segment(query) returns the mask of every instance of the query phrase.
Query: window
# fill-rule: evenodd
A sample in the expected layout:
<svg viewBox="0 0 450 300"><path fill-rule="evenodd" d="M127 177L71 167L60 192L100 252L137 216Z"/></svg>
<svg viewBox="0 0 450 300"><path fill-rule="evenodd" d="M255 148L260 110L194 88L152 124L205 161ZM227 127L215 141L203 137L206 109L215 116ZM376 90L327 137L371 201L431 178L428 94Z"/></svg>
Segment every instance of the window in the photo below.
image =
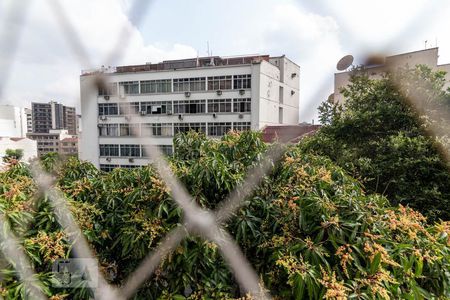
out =
<svg viewBox="0 0 450 300"><path fill-rule="evenodd" d="M178 123L174 124L174 130L175 134L179 133L183 133L187 132L191 130L195 131L200 132L206 133L206 123Z"/></svg>
<svg viewBox="0 0 450 300"><path fill-rule="evenodd" d="M175 115L176 114L184 113L186 114L205 113L206 100L186 100L184 101L174 101L173 106Z"/></svg>
<svg viewBox="0 0 450 300"><path fill-rule="evenodd" d="M103 104L98 104L99 114L99 116L105 116L118 115L118 107L117 103L101 103Z"/></svg>
<svg viewBox="0 0 450 300"><path fill-rule="evenodd" d="M139 157L141 156L141 152L140 145L130 145L126 144L124 145L120 145L120 156L123 157Z"/></svg>
<svg viewBox="0 0 450 300"><path fill-rule="evenodd" d="M139 124L120 124L120 136L138 136L140 135L139 128Z"/></svg>
<svg viewBox="0 0 450 300"><path fill-rule="evenodd" d="M251 87L251 74L246 74L244 75L234 75L233 84L234 89L250 89Z"/></svg>
<svg viewBox="0 0 450 300"><path fill-rule="evenodd" d="M233 125L233 130L240 131L246 131L251 130L251 123L249 122L234 122Z"/></svg>
<svg viewBox="0 0 450 300"><path fill-rule="evenodd" d="M154 102L142 102L141 105L141 110L146 112L148 114L171 114L172 112L172 102L170 101L158 101Z"/></svg>
<svg viewBox="0 0 450 300"><path fill-rule="evenodd" d="M215 136L222 136L232 129L231 122L226 122L221 123L209 123L208 126L208 135Z"/></svg>
<svg viewBox="0 0 450 300"><path fill-rule="evenodd" d="M98 90L98 94L99 96L112 95L116 95L117 93L117 83L106 83L101 86L99 86Z"/></svg>
<svg viewBox="0 0 450 300"><path fill-rule="evenodd" d="M157 146L161 152L165 155L169 156L173 154L173 150L172 145L157 145ZM142 156L145 157L149 157L149 155L147 153L147 147L149 146L142 145Z"/></svg>
<svg viewBox="0 0 450 300"><path fill-rule="evenodd" d="M120 165L120 168L129 169L131 169L141 167L140 165Z"/></svg>
<svg viewBox="0 0 450 300"><path fill-rule="evenodd" d="M137 114L139 111L139 102L123 102L119 103L119 111L120 115L128 115Z"/></svg>
<svg viewBox="0 0 450 300"><path fill-rule="evenodd" d="M118 136L118 124L99 124L99 136Z"/></svg>
<svg viewBox="0 0 450 300"><path fill-rule="evenodd" d="M110 156L119 156L119 145L113 144L101 144L100 147L100 156L104 157L105 156L109 157Z"/></svg>
<svg viewBox="0 0 450 300"><path fill-rule="evenodd" d="M231 89L232 87L232 76L230 75L228 76L220 76L208 77L208 90L220 90Z"/></svg>
<svg viewBox="0 0 450 300"><path fill-rule="evenodd" d="M227 112L231 112L232 110L232 99L209 99L208 102L208 113Z"/></svg>
<svg viewBox="0 0 450 300"><path fill-rule="evenodd" d="M158 146L162 153L168 156L171 156L173 153L173 149L172 145L160 145Z"/></svg>
<svg viewBox="0 0 450 300"><path fill-rule="evenodd" d="M156 123L152 124L142 124L141 127L141 135L144 136L172 136L172 124L170 123Z"/></svg>
<svg viewBox="0 0 450 300"><path fill-rule="evenodd" d="M170 93L171 91L171 87L172 83L170 79L165 79L167 80L155 80L141 81L140 84L141 90L140 90L142 94L147 93Z"/></svg>
<svg viewBox="0 0 450 300"><path fill-rule="evenodd" d="M115 164L100 164L100 170L102 171L109 172L113 170L114 169L119 167L119 165Z"/></svg>
<svg viewBox="0 0 450 300"><path fill-rule="evenodd" d="M202 91L206 90L206 78L204 77L196 77L194 78L183 78L173 79L174 92L195 91Z"/></svg>
<svg viewBox="0 0 450 300"><path fill-rule="evenodd" d="M251 112L251 98L237 98L239 99L234 99L233 108L233 112L240 112L238 113L247 112Z"/></svg>
<svg viewBox="0 0 450 300"><path fill-rule="evenodd" d="M119 85L120 91L120 95L126 95L139 94L139 82L137 81L128 81L126 82L120 82Z"/></svg>

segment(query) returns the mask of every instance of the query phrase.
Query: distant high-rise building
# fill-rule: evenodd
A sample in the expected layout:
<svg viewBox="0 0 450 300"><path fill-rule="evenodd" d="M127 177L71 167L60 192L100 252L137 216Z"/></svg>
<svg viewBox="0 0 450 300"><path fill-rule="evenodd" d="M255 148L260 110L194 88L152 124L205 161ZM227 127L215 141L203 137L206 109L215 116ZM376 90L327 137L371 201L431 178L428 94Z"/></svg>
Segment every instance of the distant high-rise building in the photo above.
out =
<svg viewBox="0 0 450 300"><path fill-rule="evenodd" d="M68 129L69 134L76 135L76 112L74 107L69 107L53 101L47 103L32 103L32 133L47 133L51 130L55 130Z"/></svg>
<svg viewBox="0 0 450 300"><path fill-rule="evenodd" d="M75 107L73 107L63 106L63 127L69 131L67 132L71 135L76 135L77 133L77 118L76 111Z"/></svg>
<svg viewBox="0 0 450 300"><path fill-rule="evenodd" d="M29 133L31 133L33 130L32 114L32 110L28 108L25 108L26 120L26 124L27 128L26 132Z"/></svg>

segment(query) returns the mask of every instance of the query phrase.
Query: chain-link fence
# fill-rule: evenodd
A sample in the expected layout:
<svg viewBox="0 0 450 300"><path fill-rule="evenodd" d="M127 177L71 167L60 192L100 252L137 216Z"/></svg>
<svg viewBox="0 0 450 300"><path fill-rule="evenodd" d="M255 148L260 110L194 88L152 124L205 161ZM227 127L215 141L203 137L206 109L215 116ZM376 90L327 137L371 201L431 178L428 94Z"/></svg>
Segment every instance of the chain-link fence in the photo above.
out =
<svg viewBox="0 0 450 300"><path fill-rule="evenodd" d="M270 299L271 297L260 281L258 276L236 243L223 226L243 203L243 199L249 196L284 153L284 146L276 145L270 148L258 165L249 169L246 178L214 212L203 209L196 203L183 185L172 172L158 147L149 145L145 149L159 174L170 189L172 197L183 211L184 222L168 233L156 249L150 253L120 287L110 285L98 269L93 269L87 264L82 267L87 269L98 278L98 287L94 289L96 299L127 299L133 296L144 282L149 278L165 257L175 249L182 240L191 235L200 236L205 239L216 243L243 291L259 299ZM36 163L31 166L33 177L41 190L46 192L51 202L58 222L67 233L73 248L75 257L96 259L88 243L67 206L64 194L55 187L54 179ZM0 71L0 96L9 75L18 41L31 0L27 1L11 1L8 8L7 19L3 20L2 33L2 43L8 46L2 57L2 67ZM16 271L29 293L39 300L46 298L39 289L39 283L23 250L18 239L8 227L2 226L0 238L4 246L5 255L14 259ZM67 41L81 65L91 65L91 60L78 32L70 22L70 17L58 0L49 0L48 3ZM112 65L120 59L126 49L128 33L125 29L119 36L117 45L105 59L105 65ZM136 25L144 18L151 1L134 1L130 11ZM401 38L396 40L397 44L406 33L416 29L413 23L397 35ZM104 81L100 74L93 89L97 89ZM427 9L433 11L438 10L440 6L429 3ZM320 2L307 2L313 11ZM328 83L317 86L318 95ZM151 137L142 138L135 134L135 137L148 143ZM418 105L420 100L411 98L411 105ZM358 41L354 39L355 52L359 52ZM0 214L0 223L4 224L4 216ZM9 22L17 25L12 28L8 27ZM351 30L343 27L344 31L350 34ZM386 50L391 47L387 43ZM433 135L433 127L429 133ZM447 154L450 149L444 149ZM124 104L127 99L122 99ZM138 120L139 116L133 117Z"/></svg>

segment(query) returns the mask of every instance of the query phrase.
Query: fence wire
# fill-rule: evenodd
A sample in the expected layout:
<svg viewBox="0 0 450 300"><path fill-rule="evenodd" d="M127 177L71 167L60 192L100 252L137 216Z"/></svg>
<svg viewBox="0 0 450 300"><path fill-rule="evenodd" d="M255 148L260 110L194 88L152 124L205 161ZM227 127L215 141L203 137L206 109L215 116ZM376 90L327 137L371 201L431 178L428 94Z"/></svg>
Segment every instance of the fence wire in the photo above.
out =
<svg viewBox="0 0 450 300"><path fill-rule="evenodd" d="M96 299L130 299L152 274L166 256L170 254L184 239L191 235L199 236L206 240L216 243L239 284L245 292L258 299L271 299L270 295L262 285L258 276L232 237L224 228L225 224L244 203L245 198L249 197L278 160L283 156L285 147L281 145L272 146L256 166L250 168L244 180L215 211L209 211L198 206L184 186L172 172L158 147L151 145L152 137L143 138L132 132L135 137L150 144L144 147L160 176L170 189L173 198L185 216L183 222L166 235L154 251L150 252L137 268L124 282L123 286L113 286L108 283L99 270L93 270L88 265L84 266L90 274L96 273L99 279L98 288L93 292ZM31 164L32 175L39 188L47 193L60 226L66 233L72 243L75 257L96 259L89 245L67 205L67 200L62 192L57 189L52 177L37 164ZM2 42L8 44L6 51L1 52L0 85L0 96L10 71L16 49L18 37L23 26L25 15L24 10L30 5L29 1L10 1L10 9L4 22L1 38ZM39 282L31 266L17 237L9 229L3 215L0 215L0 223L4 229L0 231L0 241L5 245L4 254L13 259L15 268L28 293L37 299L46 299L39 288ZM71 49L82 66L92 66L92 61L87 50L64 8L60 0L49 0L48 4ZM130 34L126 26L124 26L114 47L104 61L106 65L114 65L125 53ZM133 1L129 14L135 25L143 20L152 1L140 1ZM323 2L309 2L303 6L315 9L323 7ZM96 89L106 81L100 74L91 88ZM428 3L426 12L439 10L441 5ZM358 51L363 48L353 35L353 47ZM13 30L8 31L8 24L13 19L17 25ZM325 84L316 87L316 96L321 94ZM409 32L417 25L411 24L401 34ZM411 92L411 105L419 105ZM344 26L343 30L352 37L350 28ZM395 41L388 41L385 46L387 50ZM435 134L433 126L430 133ZM450 149L445 149L448 154Z"/></svg>

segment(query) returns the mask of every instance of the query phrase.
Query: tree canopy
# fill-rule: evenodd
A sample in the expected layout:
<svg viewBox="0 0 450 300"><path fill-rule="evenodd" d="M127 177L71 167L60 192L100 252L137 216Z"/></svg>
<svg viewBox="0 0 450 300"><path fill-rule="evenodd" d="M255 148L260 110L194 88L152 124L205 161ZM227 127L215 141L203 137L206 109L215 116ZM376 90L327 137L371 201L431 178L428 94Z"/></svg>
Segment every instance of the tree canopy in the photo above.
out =
<svg viewBox="0 0 450 300"><path fill-rule="evenodd" d="M429 224L419 212L404 206L391 206L386 198L377 194L366 195L359 182L329 159L312 154L306 155L298 145L289 147L279 163L274 163L272 171L225 226L235 239L266 287L276 299L324 298L328 299L421 298L450 297L450 225L447 221ZM47 169L55 175L57 188L64 193L74 216L98 257L102 272L110 283L120 285L171 229L182 224L182 212L171 198L169 189L151 166L134 169L116 169L109 173L99 171L92 164L71 158L61 164L48 162ZM8 225L19 237L41 281L44 293L57 299L65 298L86 299L91 291L84 289L57 289L50 284L54 278L49 264L56 258L73 256L66 234L57 223L44 190L39 192L27 166L16 162L0 174L0 210L5 216ZM213 208L234 188L241 183L248 168L258 162L270 146L263 143L258 132L230 133L219 140L211 140L199 133L176 136L174 157L169 159L171 167L200 205L205 208ZM239 285L224 261L216 244L191 235L179 245L173 253L167 255L154 273L138 291L137 299L234 299L242 296ZM3 269L0 293L5 299L24 299L25 291L13 267L14 258L2 257Z"/></svg>
<svg viewBox="0 0 450 300"><path fill-rule="evenodd" d="M450 220L450 164L448 163L450 147L449 139L450 127L450 93L442 89L445 83L444 73L440 71L434 72L427 67L420 65L413 69L401 69L378 79L370 79L364 69L354 70L350 84L342 90L345 100L344 107L325 103L320 107L321 119L324 125L315 136L305 140L302 147L305 151L327 156L352 175L362 181L367 192L383 194L395 205L400 204L409 206L425 214L430 219L435 220L440 219Z"/></svg>

